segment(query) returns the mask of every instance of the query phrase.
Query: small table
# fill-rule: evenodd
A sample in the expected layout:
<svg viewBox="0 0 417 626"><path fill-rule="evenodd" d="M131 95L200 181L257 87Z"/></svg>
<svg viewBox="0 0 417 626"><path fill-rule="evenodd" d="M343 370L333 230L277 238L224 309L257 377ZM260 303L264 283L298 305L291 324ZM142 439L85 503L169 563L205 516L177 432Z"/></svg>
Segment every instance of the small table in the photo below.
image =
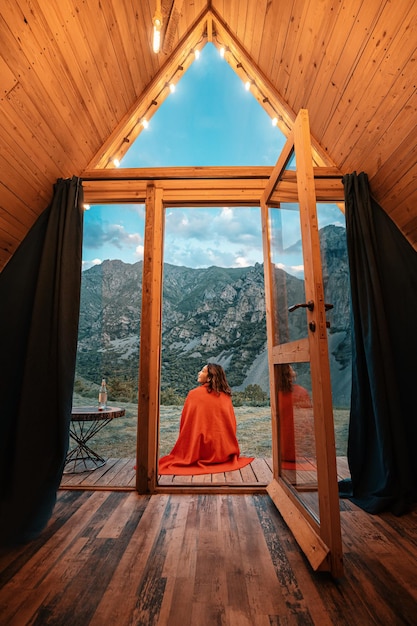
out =
<svg viewBox="0 0 417 626"><path fill-rule="evenodd" d="M102 456L98 454L87 445L89 440L114 419L125 415L125 409L114 407L108 407L104 410L100 410L96 407L92 406L72 408L69 437L76 443L75 447L68 451L65 463L64 473L75 473L87 471L92 471L104 465L107 461Z"/></svg>

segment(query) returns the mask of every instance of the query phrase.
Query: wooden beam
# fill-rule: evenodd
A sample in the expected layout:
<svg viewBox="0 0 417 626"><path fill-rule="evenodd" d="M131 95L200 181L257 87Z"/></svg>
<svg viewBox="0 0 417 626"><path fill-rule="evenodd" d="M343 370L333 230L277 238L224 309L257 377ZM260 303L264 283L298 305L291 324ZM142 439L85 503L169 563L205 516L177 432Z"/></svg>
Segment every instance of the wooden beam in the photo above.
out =
<svg viewBox="0 0 417 626"><path fill-rule="evenodd" d="M238 179L227 184L214 181L210 181L205 183L193 181L183 181L180 186L176 181L164 181L164 202L166 206L186 206L190 207L207 206L259 206L259 199L264 187L263 180L249 182ZM88 181L83 183L84 195L85 202L89 204L144 203L146 195L146 181L110 181L105 183L101 181ZM273 192L269 202L269 206L278 206L282 203L299 201L295 182L280 183L277 190ZM317 184L317 202L335 203L342 192L338 189L327 186L323 181Z"/></svg>
<svg viewBox="0 0 417 626"><path fill-rule="evenodd" d="M142 303L140 343L138 408L138 431L141 435L137 437L137 464L136 487L140 494L154 493L157 482L157 463L159 420L159 392L161 349L162 307L163 242L164 226L164 212L162 206L162 190L157 188L154 184L149 184L147 189L146 206L145 235L142 283Z"/></svg>
<svg viewBox="0 0 417 626"><path fill-rule="evenodd" d="M308 362L310 359L309 343L307 338L297 340L292 342L273 346L272 351L272 358L274 363L285 363Z"/></svg>
<svg viewBox="0 0 417 626"><path fill-rule="evenodd" d="M144 203L146 195L146 186L149 181L159 181L164 189L164 204L171 206L217 206L226 203L231 206L259 206L260 198L269 197L268 203L272 206L276 206L281 202L297 202L298 194L296 172L288 170L283 171L279 180L276 180L281 166L277 164L275 168L262 166L244 167L197 167L88 170L82 175L85 202L90 204L107 203ZM318 202L342 202L344 198L344 191L341 174L336 168L319 168L313 169ZM262 193L268 184L268 192ZM271 191L275 184L275 190Z"/></svg>
<svg viewBox="0 0 417 626"><path fill-rule="evenodd" d="M173 0L172 6L168 17L165 29L163 45L163 53L167 54L171 53L175 34L177 28L183 2L183 0Z"/></svg>
<svg viewBox="0 0 417 626"><path fill-rule="evenodd" d="M259 178L264 180L269 178L274 170L273 166L262 166L253 165L249 166L196 166L174 167L132 168L108 169L86 169L81 175L82 181L115 180L132 180L197 179L235 179L240 178L255 179ZM343 175L337 167L313 167L314 179L325 179L329 181L337 181L343 191L341 180ZM285 170L282 175L282 180L296 181L296 172L292 170Z"/></svg>
<svg viewBox="0 0 417 626"><path fill-rule="evenodd" d="M265 189L261 197L261 204L267 206L278 182L281 178L288 163L294 151L294 145L293 134L291 130L288 136L287 140L280 154L276 164L265 187Z"/></svg>

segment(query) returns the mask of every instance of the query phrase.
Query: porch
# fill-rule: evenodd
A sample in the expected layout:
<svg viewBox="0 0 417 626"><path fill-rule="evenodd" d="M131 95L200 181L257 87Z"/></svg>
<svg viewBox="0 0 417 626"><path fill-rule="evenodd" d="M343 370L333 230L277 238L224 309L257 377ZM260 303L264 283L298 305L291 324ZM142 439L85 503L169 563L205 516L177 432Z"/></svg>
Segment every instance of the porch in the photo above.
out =
<svg viewBox="0 0 417 626"><path fill-rule="evenodd" d="M158 484L165 487L187 485L199 486L204 485L233 486L263 488L269 483L272 477L272 458L255 458L251 464L239 470L228 472L195 476L160 476ZM64 474L61 483L61 489L100 489L135 490L135 472L134 467L136 462L134 458L109 458L103 466L91 471Z"/></svg>

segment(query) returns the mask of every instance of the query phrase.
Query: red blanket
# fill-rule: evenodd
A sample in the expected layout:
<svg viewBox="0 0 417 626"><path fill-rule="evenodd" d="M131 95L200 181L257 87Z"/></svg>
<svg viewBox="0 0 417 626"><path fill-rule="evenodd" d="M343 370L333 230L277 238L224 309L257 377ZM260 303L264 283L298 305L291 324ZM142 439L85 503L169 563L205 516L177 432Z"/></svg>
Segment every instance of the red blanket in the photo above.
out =
<svg viewBox="0 0 417 626"><path fill-rule="evenodd" d="M169 455L160 458L158 474L190 475L209 474L237 470L247 465L253 461L253 457L240 457L240 450L236 435L236 420L231 398L223 392L219 395L214 392L208 393L206 384L190 391L185 401L181 417L179 435L177 441Z"/></svg>

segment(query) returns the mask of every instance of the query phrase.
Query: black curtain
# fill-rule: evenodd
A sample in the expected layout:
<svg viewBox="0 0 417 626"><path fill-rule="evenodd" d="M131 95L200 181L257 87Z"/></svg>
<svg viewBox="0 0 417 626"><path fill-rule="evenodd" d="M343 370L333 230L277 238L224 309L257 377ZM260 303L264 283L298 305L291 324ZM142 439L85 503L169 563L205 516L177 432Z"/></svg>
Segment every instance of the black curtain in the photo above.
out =
<svg viewBox="0 0 417 626"><path fill-rule="evenodd" d="M348 446L348 459L351 475L351 481L342 481L339 485L340 492L368 512L373 513L389 510L399 515L409 510L417 495L417 386L415 361L417 356L417 254L388 216L371 197L367 175L354 173L343 177L346 206L346 225L352 300L352 391Z"/></svg>
<svg viewBox="0 0 417 626"><path fill-rule="evenodd" d="M1 347L0 370L1 392L0 401L0 541L5 544L27 541L36 536L45 526L54 508L68 446L78 329L82 254L83 194L81 180L75 177L67 180L59 179L55 185L52 202L40 216L0 275L0 337Z"/></svg>

